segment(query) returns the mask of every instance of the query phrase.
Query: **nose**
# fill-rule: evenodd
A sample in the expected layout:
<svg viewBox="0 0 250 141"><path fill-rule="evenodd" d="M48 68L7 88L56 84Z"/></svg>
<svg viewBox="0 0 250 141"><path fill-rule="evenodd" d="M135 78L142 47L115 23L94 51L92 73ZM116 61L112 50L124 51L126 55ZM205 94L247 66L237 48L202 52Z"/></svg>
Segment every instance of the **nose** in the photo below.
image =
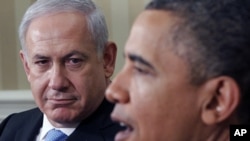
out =
<svg viewBox="0 0 250 141"><path fill-rule="evenodd" d="M65 73L64 69L61 67L59 66L61 65L53 65L53 67L51 69L50 74L49 87L53 89L53 90L62 91L66 91L69 86L69 82Z"/></svg>
<svg viewBox="0 0 250 141"><path fill-rule="evenodd" d="M129 102L129 93L128 89L129 85L129 76L125 76L123 72L119 72L121 73L118 73L115 79L111 83L107 89L105 95L108 100L113 103L125 103Z"/></svg>

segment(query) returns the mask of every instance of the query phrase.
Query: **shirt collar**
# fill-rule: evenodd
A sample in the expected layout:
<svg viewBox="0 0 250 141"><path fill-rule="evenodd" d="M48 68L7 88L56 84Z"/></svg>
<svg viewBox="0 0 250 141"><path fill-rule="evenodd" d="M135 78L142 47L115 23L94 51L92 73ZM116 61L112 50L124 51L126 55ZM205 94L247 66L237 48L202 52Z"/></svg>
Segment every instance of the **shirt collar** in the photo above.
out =
<svg viewBox="0 0 250 141"><path fill-rule="evenodd" d="M55 128L49 121L46 115L44 113L43 118L44 116L43 121L43 123L40 136L40 140L44 140L44 139L46 135L49 130L54 129L60 130L65 134L68 136L72 133L73 133L73 132L76 128L78 124L75 125L75 127L69 128Z"/></svg>

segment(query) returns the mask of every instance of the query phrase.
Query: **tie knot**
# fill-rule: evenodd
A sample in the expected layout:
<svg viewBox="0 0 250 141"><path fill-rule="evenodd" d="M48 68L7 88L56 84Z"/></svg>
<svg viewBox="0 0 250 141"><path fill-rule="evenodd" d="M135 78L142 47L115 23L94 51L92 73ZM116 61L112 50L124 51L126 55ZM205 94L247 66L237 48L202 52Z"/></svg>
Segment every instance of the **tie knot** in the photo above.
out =
<svg viewBox="0 0 250 141"><path fill-rule="evenodd" d="M54 129L51 129L47 134L45 138L45 141L65 141L67 137L67 135L62 132L62 131Z"/></svg>

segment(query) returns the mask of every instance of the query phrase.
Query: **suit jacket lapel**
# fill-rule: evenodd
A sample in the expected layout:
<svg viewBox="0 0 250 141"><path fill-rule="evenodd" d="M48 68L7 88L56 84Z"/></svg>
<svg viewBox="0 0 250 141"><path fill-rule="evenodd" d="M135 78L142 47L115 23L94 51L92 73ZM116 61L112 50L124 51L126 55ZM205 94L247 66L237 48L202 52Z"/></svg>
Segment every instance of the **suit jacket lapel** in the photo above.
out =
<svg viewBox="0 0 250 141"><path fill-rule="evenodd" d="M104 100L97 110L89 117L80 123L73 133L71 134L67 140L68 141L74 141L77 139L81 139L81 141L97 141L104 140L103 132L101 131L105 130L110 127L110 125L114 124L110 119L110 114L113 108L113 105Z"/></svg>
<svg viewBox="0 0 250 141"><path fill-rule="evenodd" d="M42 125L43 115L40 111L40 110L37 109L28 120L29 120L29 124L27 124L21 128L17 130L19 131L18 132L16 136L15 141L35 141L36 136L37 136Z"/></svg>

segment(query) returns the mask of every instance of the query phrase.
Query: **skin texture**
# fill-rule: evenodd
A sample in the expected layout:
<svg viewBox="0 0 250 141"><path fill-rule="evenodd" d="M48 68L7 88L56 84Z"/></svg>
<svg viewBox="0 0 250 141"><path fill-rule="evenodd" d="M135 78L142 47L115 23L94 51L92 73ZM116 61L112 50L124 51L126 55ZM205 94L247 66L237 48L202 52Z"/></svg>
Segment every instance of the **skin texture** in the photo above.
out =
<svg viewBox="0 0 250 141"><path fill-rule="evenodd" d="M105 90L110 82L110 78L114 70L114 66L116 55L116 47L114 43L108 43L102 57L98 57L95 44L90 38L90 35L87 29L86 21L83 14L75 12L63 12L59 13L54 13L37 18L31 22L26 35L26 44L27 52L20 51L20 55L25 69L28 80L30 82L32 93L36 103L41 111L45 113L51 123L56 127L69 127L73 126L93 113L103 100Z"/></svg>
<svg viewBox="0 0 250 141"><path fill-rule="evenodd" d="M126 62L124 67L107 91L108 96L109 98L109 93L114 93L114 98L118 97L120 103L115 107L112 115L114 119L118 118L124 122L133 126L134 130L129 138L123 140L128 141L138 141L147 140L154 141L158 140L162 141L168 138L170 141L181 140L181 137L172 138L172 133L177 131L183 134L186 139L185 132L188 132L190 125L198 120L194 113L199 111L196 107L197 103L197 99L196 94L198 90L197 88L189 84L187 77L188 73L185 63L170 50L171 44L170 40L166 41L164 37L171 37L167 33L176 21L174 18L164 12L158 12L156 17L155 13L143 12L136 21L133 27L129 38L125 47L125 56ZM145 60L145 62L129 57L132 55ZM191 112L187 109L193 109ZM165 46L169 44L169 48ZM109 92L111 91L118 91L116 92ZM187 99L184 102L183 99Z"/></svg>
<svg viewBox="0 0 250 141"><path fill-rule="evenodd" d="M171 28L181 20L170 12L155 10L146 10L139 15L132 28L124 50L125 64L121 70L106 91L106 97L112 102L117 103L112 114L112 119L128 126L127 130L117 133L115 140L120 141L182 141L186 140L193 141L209 140L214 141L220 138L223 140L228 140L228 130L223 129L228 127L227 124L218 126L216 124L226 119L237 103L238 96L232 97L228 96L232 90L238 95L236 84L232 80L226 77L222 77L210 80L200 85L194 85L190 82L188 64L172 50L176 47L172 40ZM236 101L230 101L230 97L236 99ZM225 110L230 107L232 110Z"/></svg>

